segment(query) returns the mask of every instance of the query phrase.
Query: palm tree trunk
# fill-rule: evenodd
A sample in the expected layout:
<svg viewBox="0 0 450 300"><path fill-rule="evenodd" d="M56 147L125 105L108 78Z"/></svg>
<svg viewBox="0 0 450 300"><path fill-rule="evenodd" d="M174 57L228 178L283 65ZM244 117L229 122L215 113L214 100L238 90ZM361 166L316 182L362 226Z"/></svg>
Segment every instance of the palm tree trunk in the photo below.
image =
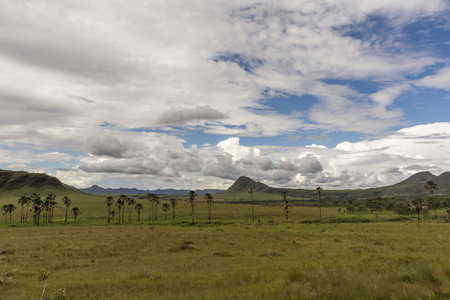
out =
<svg viewBox="0 0 450 300"><path fill-rule="evenodd" d="M66 211L65 218L65 222L67 222L68 209L68 205L66 205Z"/></svg>
<svg viewBox="0 0 450 300"><path fill-rule="evenodd" d="M138 223L140 220L140 212L138 210Z"/></svg>
<svg viewBox="0 0 450 300"><path fill-rule="evenodd" d="M19 222L23 223L24 219L24 204L22 204L21 211L21 221Z"/></svg>
<svg viewBox="0 0 450 300"><path fill-rule="evenodd" d="M157 221L157 217L158 207L158 203L156 203L155 208L156 208L155 211L155 221Z"/></svg>
<svg viewBox="0 0 450 300"><path fill-rule="evenodd" d="M110 224L111 215L110 206L108 206L108 224ZM67 213L66 215L66 220L67 218Z"/></svg>
<svg viewBox="0 0 450 300"><path fill-rule="evenodd" d="M172 206L173 212L173 219L175 219L175 206Z"/></svg>
<svg viewBox="0 0 450 300"><path fill-rule="evenodd" d="M196 224L195 223L194 216L194 206L192 206L192 225Z"/></svg>
<svg viewBox="0 0 450 300"><path fill-rule="evenodd" d="M25 218L25 224L27 221L28 211L29 205L27 202L27 206Z"/></svg>

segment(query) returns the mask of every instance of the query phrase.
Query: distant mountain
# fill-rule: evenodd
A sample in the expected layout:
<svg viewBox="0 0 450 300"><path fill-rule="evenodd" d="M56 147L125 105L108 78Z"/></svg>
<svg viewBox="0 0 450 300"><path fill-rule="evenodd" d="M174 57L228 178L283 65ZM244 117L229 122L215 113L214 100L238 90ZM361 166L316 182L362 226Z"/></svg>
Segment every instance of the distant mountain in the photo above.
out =
<svg viewBox="0 0 450 300"><path fill-rule="evenodd" d="M190 190L182 189L181 190L175 189L168 189L146 190L142 190L134 188L118 188L114 189L110 188L103 188L96 185L92 186L81 190L88 193L97 194L105 194L103 195L111 194L118 195L123 194L130 195L137 195L151 193L159 195L167 195L180 196L184 196L188 194ZM207 193L214 194L223 191L218 189L207 189L203 190L196 190L197 195L204 195Z"/></svg>
<svg viewBox="0 0 450 300"><path fill-rule="evenodd" d="M351 190L328 190L324 187L322 198L327 199L356 198L391 197L397 196L414 197L423 197L427 196L427 191L424 187L428 181L434 181L438 186L439 190L435 192L436 195L445 196L450 196L450 172L445 172L438 176L433 175L429 172L421 172L415 174L403 181L393 185L375 188ZM236 181L230 188L223 192L217 194L218 197L223 196L223 197L240 192L246 192L251 188L258 192L280 195L283 191L287 191L289 195L293 197L308 198L316 197L314 191L315 190L277 188L268 186L260 182L256 182L248 177L242 176L236 180Z"/></svg>
<svg viewBox="0 0 450 300"><path fill-rule="evenodd" d="M43 173L30 173L23 171L0 170L0 194L7 194L15 196L27 195L33 193L38 193L42 195L53 193L54 194L58 194L70 192L83 193L75 188L65 184L56 178Z"/></svg>

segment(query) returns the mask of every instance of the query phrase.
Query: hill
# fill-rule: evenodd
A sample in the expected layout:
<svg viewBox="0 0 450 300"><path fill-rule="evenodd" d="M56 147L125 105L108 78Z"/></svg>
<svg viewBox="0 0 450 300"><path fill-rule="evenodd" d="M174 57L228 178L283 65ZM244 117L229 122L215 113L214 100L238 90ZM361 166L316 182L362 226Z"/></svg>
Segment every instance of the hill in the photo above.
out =
<svg viewBox="0 0 450 300"><path fill-rule="evenodd" d="M15 196L28 195L33 193L37 193L42 195L49 194L63 194L72 193L85 194L85 193L63 183L58 179L43 173L30 173L23 171L0 170L0 194L3 196Z"/></svg>
<svg viewBox="0 0 450 300"><path fill-rule="evenodd" d="M351 190L327 190L325 186L322 196L323 199L335 199L352 198L356 199L361 198L386 197L423 197L427 196L427 191L424 187L427 181L435 181L440 189L434 194L442 196L450 196L450 172L445 172L438 176L433 175L429 172L421 172L415 174L403 181L393 185L375 188ZM301 189L290 189L270 187L260 182L256 182L250 178L243 176L236 180L236 181L230 188L223 192L218 193L216 197L221 197L225 198L234 197L238 194L247 193L248 189L255 189L256 192L267 194L276 194L278 199L280 194L286 190L291 197L306 198L310 198L315 197L315 190Z"/></svg>

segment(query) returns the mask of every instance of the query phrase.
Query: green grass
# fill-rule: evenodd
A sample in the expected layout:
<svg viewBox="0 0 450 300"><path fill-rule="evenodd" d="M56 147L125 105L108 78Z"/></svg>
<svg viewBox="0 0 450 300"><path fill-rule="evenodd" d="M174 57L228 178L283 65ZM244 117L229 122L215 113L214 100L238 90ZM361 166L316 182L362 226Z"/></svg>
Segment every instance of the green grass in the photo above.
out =
<svg viewBox="0 0 450 300"><path fill-rule="evenodd" d="M313 224L285 223L278 225L231 224L225 225L181 226L148 225L138 226L57 226L18 228L3 228L0 261L0 273L3 278L0 290L3 299L35 299L39 297L43 287L37 276L45 269L50 272L46 289L46 296L50 297L63 288L70 299L194 299L210 298L267 299L330 298L344 299L355 298L379 299L400 298L450 298L450 232L447 223L403 223Z"/></svg>
<svg viewBox="0 0 450 300"><path fill-rule="evenodd" d="M67 224L63 223L65 208L56 209L54 223L34 227L30 224L19 224L20 207L14 212L11 226L0 219L0 299L38 299L41 295L44 283L38 280L38 275L49 272L45 293L47 298L91 299L311 299L323 298L344 299L448 299L450 295L450 225L442 220L429 218L417 222L414 215L400 218L392 212L373 214L339 214L336 207L322 207L323 220L318 220L319 207L291 207L289 221L285 220L281 206L255 206L255 223L251 223L251 207L247 205L218 203L213 204L212 224L207 223L207 207L200 196L195 210L196 226L191 225L191 213L188 203L180 199L176 207L176 219L172 220L171 210L166 221L161 208L166 199L159 204L159 221L150 223L148 219L148 201L140 200L145 208L138 223L137 215L134 211L131 223L126 213L124 226L117 225L117 216L110 226L106 225L106 209L101 196L71 195L72 205L79 207L82 213L75 224L71 216ZM16 198L1 198L0 204L17 203Z"/></svg>

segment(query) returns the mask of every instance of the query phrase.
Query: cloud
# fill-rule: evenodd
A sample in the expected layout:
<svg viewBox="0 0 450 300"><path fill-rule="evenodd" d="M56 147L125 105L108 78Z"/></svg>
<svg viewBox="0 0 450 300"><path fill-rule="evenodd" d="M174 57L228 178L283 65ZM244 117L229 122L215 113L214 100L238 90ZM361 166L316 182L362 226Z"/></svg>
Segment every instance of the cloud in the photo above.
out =
<svg viewBox="0 0 450 300"><path fill-rule="evenodd" d="M412 91L412 86L448 90L448 66L425 78L423 73L446 60L429 50L412 49L406 27L422 21L445 22L448 12L448 3L442 0L382 1L255 1L219 0L212 5L179 1L149 2L133 1L125 3L100 0L93 2L70 0L56 3L9 1L3 5L0 14L0 77L0 129L1 149L8 151L2 165L49 170L77 185L86 184L99 180L109 184L155 182L165 187L175 180L181 185L224 186L236 177L245 174L268 183L313 185L317 182L341 186L385 184L394 179L381 176L381 171L396 165L406 175L414 164L435 171L438 164L446 168L448 149L448 123L438 123L403 129L406 117L395 101ZM340 143L334 149L315 145L300 147L243 145L238 137L291 137L291 145L302 144L300 137L322 132L321 138L340 131L368 134L373 140ZM205 133L223 141L214 146L192 147L191 133L197 137ZM363 82L371 86L369 92L357 89L352 82ZM375 138L382 133L385 138Z"/></svg>
<svg viewBox="0 0 450 300"><path fill-rule="evenodd" d="M306 156L300 159L299 164L299 169L300 173L315 173L319 172L323 170L323 168L321 164L317 158L312 154L307 154Z"/></svg>
<svg viewBox="0 0 450 300"><path fill-rule="evenodd" d="M86 147L87 151L93 155L100 156L107 156L115 158L123 158L129 150L130 148L129 146L124 144L116 138L106 135L99 135L95 136L89 136L86 143Z"/></svg>
<svg viewBox="0 0 450 300"><path fill-rule="evenodd" d="M445 90L450 91L450 85L449 87L450 77L450 67L444 67L436 73L437 74L427 76L414 82L414 84L418 86L432 88L441 89Z"/></svg>
<svg viewBox="0 0 450 300"><path fill-rule="evenodd" d="M221 112L206 105L204 106L199 106L192 109L186 109L182 110L178 109L174 109L164 112L157 120L163 124L174 125L179 125L187 123L194 120L199 121L211 121L222 120L228 118L228 116Z"/></svg>

